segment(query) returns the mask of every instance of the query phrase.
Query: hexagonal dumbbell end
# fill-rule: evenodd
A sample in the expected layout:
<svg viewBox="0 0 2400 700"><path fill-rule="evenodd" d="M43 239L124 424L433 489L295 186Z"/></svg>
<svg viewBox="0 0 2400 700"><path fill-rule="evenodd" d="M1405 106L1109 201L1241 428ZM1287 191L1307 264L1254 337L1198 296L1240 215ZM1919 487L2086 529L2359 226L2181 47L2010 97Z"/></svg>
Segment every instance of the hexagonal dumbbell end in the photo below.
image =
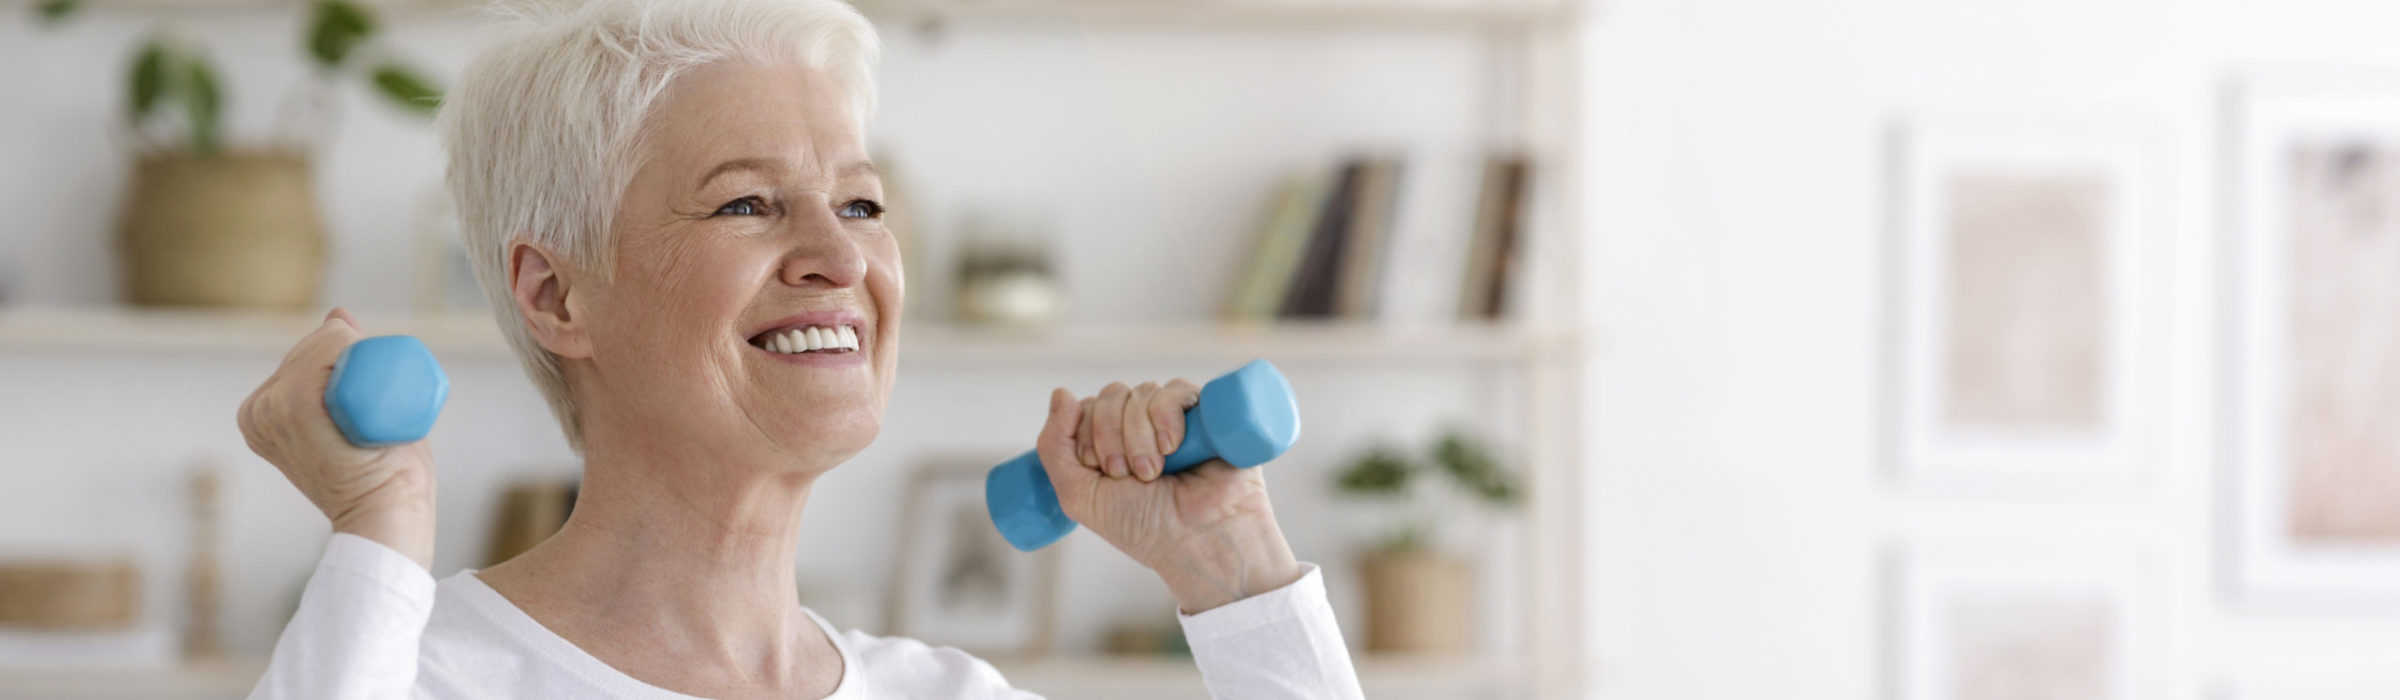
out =
<svg viewBox="0 0 2400 700"><path fill-rule="evenodd" d="M325 394L325 405L337 428L352 445L366 449L410 443L422 439L431 429L447 398L449 380L430 350L414 336L396 335L367 338L348 347L337 360Z"/></svg>
<svg viewBox="0 0 2400 700"><path fill-rule="evenodd" d="M1185 436L1174 453L1163 456L1162 474L1178 473L1211 459L1221 459L1238 468L1251 468L1277 458L1297 442L1300 428L1296 399L1288 379L1266 360L1255 360L1206 384L1201 388L1198 404L1185 412ZM1006 541L1021 551L1033 551L1053 543L1079 526L1063 513L1053 486L1036 452L1028 451L993 468L986 478L986 506L994 525Z"/></svg>

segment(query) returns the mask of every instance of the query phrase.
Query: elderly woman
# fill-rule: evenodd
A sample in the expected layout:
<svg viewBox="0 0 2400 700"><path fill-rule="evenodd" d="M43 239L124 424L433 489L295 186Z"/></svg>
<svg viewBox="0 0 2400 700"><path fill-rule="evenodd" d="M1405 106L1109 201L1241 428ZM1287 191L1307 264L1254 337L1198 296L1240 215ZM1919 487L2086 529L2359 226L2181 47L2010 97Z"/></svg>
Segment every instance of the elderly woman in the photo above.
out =
<svg viewBox="0 0 2400 700"><path fill-rule="evenodd" d="M898 367L904 272L862 133L874 101L875 34L853 9L832 0L593 1L524 13L466 69L441 115L467 245L505 334L586 464L575 513L552 539L497 567L432 578L435 470L425 444L359 450L341 440L320 402L335 357L364 332L338 308L296 347L239 411L248 442L330 518L335 533L253 697L728 698L1021 698L990 665L954 649L836 630L796 598L795 563L802 511L819 476L857 454L877 436ZM1059 389L1050 396L1038 451L1067 513L1160 577L1176 599L1202 676L1218 697L1356 697L1361 694L1314 567L1295 561L1273 516L1260 473L1217 463L1161 478L1161 454L1174 450L1195 384L1111 385L1089 399Z"/></svg>

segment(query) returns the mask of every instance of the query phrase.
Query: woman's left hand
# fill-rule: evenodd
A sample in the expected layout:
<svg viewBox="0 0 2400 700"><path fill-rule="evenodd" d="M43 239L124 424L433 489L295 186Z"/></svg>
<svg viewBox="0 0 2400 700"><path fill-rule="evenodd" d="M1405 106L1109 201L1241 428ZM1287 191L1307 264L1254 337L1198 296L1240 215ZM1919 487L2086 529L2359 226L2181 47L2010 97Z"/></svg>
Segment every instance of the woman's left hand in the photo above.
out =
<svg viewBox="0 0 2400 700"><path fill-rule="evenodd" d="M1112 384L1093 397L1080 399L1064 388L1054 390L1037 451L1058 494L1062 511L1162 577L1187 615L1288 585L1303 574L1273 516L1260 467L1241 469L1213 459L1187 470L1162 476L1163 456L1179 448L1184 432L1184 412L1198 402L1199 386L1179 378L1168 383Z"/></svg>

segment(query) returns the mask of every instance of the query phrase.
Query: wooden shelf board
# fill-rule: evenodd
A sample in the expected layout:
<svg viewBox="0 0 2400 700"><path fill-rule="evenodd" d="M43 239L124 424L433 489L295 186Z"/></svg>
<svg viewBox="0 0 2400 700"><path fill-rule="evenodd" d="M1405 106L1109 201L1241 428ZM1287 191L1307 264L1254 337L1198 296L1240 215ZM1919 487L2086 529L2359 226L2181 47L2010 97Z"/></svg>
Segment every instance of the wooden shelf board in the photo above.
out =
<svg viewBox="0 0 2400 700"><path fill-rule="evenodd" d="M1510 325L1491 323L1406 327L1339 321L1248 325L1208 322L1176 324L1005 329L911 323L902 330L902 362L912 365L949 365L1146 362L1164 359L1239 359L1262 357L1283 361L1444 362L1514 363L1574 345L1571 334L1536 332ZM108 308L0 307L0 352L280 354L321 322L321 315L309 314ZM361 313L361 324L371 334L415 335L443 356L506 358L509 352L493 320L480 314L420 316Z"/></svg>

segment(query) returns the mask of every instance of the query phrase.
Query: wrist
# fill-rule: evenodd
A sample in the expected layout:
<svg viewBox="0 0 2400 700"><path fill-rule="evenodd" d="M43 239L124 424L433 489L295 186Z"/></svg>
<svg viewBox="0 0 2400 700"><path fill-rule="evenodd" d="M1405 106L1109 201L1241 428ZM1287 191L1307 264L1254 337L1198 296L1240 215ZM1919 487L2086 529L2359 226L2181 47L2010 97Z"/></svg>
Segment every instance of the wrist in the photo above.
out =
<svg viewBox="0 0 2400 700"><path fill-rule="evenodd" d="M1271 518L1260 521L1230 523L1194 537L1195 545L1154 569L1161 576L1184 614L1195 614L1290 585L1305 574L1278 527Z"/></svg>
<svg viewBox="0 0 2400 700"><path fill-rule="evenodd" d="M431 484L401 476L389 482L368 497L337 512L329 513L333 531L362 537L395 550L430 571L430 561L434 546L435 521L434 500Z"/></svg>

